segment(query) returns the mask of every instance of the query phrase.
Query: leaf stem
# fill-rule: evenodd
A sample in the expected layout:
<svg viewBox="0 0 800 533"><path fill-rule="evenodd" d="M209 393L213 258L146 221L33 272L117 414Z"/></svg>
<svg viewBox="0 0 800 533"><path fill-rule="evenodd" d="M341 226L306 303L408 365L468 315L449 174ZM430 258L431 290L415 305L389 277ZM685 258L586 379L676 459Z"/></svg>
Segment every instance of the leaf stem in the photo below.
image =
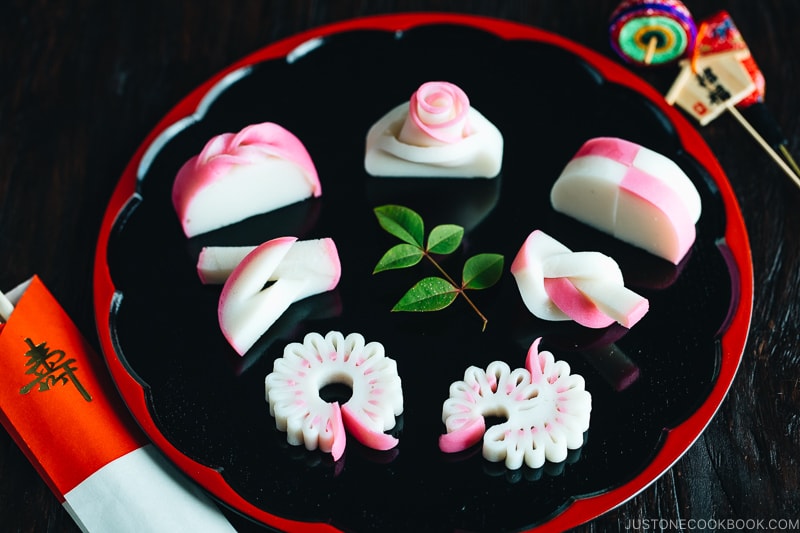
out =
<svg viewBox="0 0 800 533"><path fill-rule="evenodd" d="M482 331L485 331L488 321L488 320L468 296L463 288L453 280L453 279L438 263L428 252L423 249L422 251L424 255L436 268L452 286L456 288L457 292L465 299L472 309L476 312L483 322Z"/></svg>

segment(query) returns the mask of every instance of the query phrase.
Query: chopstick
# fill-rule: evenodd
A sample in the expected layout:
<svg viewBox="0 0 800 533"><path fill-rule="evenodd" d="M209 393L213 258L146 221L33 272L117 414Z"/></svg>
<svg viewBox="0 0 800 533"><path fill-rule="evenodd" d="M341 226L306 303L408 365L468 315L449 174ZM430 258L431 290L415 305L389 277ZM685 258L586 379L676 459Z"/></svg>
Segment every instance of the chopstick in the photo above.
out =
<svg viewBox="0 0 800 533"><path fill-rule="evenodd" d="M9 318L14 309L14 306L11 302L5 295L1 290L0 293L0 323L6 322Z"/></svg>
<svg viewBox="0 0 800 533"><path fill-rule="evenodd" d="M800 188L800 177L787 162L782 159L779 155L753 127L736 108L735 106L728 103L726 106L727 109L734 117L757 142L778 165L783 170L787 176L791 178L796 185ZM788 160L796 166L793 159L789 155ZM788 150L784 153L788 156Z"/></svg>

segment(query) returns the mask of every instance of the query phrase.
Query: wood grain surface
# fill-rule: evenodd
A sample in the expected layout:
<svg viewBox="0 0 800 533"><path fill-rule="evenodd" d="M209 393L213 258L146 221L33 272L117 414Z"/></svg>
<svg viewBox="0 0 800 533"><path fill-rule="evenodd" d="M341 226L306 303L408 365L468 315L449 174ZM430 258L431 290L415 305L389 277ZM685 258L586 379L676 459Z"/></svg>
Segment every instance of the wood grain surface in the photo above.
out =
<svg viewBox="0 0 800 533"><path fill-rule="evenodd" d="M520 22L555 32L619 61L608 45L607 19L618 2L603 0L458 1L272 0L206 1L8 0L0 1L0 288L6 290L37 272L91 342L97 347L92 307L92 262L100 223L115 184L136 148L164 114L191 90L225 66L274 41L312 27L357 16L404 11L444 11L486 15ZM751 241L755 278L754 314L742 364L728 396L704 434L668 472L632 500L581 527L577 531L677 530L720 523L730 520L763 520L764 528L800 518L800 249L800 192L732 118L726 114L701 131L726 172L741 206ZM792 0L686 0L698 21L720 9L728 9L767 79L767 104L782 126L793 154L800 158L800 31L800 3ZM0 430L0 532L70 532L79 530L5 431ZM664 94L677 73L673 66L635 70ZM241 531L261 531L238 517L230 517Z"/></svg>

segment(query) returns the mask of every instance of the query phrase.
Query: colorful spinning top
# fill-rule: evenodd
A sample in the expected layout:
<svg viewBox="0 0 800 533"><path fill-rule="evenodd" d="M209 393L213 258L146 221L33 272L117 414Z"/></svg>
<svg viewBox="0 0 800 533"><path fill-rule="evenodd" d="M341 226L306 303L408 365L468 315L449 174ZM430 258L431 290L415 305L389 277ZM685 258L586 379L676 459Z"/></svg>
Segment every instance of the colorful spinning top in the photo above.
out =
<svg viewBox="0 0 800 533"><path fill-rule="evenodd" d="M609 29L611 46L623 59L631 63L646 65L667 63L690 53L693 48L697 33L697 27L688 9L678 0L624 0L611 15Z"/></svg>

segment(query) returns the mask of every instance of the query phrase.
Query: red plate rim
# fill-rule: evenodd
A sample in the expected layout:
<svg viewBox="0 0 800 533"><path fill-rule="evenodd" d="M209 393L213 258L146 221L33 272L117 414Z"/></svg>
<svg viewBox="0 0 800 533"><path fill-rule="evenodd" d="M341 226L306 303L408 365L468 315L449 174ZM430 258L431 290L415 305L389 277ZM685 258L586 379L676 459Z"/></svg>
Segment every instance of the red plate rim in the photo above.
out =
<svg viewBox="0 0 800 533"><path fill-rule="evenodd" d="M206 94L227 75L241 68L268 60L284 57L309 40L355 30L401 31L424 25L447 24L473 27L508 40L532 40L561 47L588 62L601 73L606 80L631 88L649 99L673 124L685 150L709 172L719 189L724 205L727 222L724 243L739 274L732 279L734 293L739 295L738 305L732 310L728 327L721 338L721 363L718 377L704 403L682 423L668 431L663 445L648 466L636 476L618 487L600 494L574 500L560 513L534 529L566 530L591 520L622 504L642 491L670 468L700 436L724 399L736 374L748 336L753 304L753 273L748 236L736 197L719 163L697 130L650 85L623 67L598 53L558 35L521 23L474 15L443 13L406 13L357 18L318 27L272 43L233 64L198 87L176 105L154 128L139 147L126 167L112 195L101 225L94 263L94 308L100 344L111 374L128 408L152 442L179 468L226 506L263 524L285 530L312 529L316 531L339 531L329 524L300 522L273 515L245 500L228 485L219 472L193 460L176 448L160 431L150 416L145 391L116 353L108 321L116 297L107 262L108 243L115 221L135 193L137 170L149 147L168 127L196 112Z"/></svg>

